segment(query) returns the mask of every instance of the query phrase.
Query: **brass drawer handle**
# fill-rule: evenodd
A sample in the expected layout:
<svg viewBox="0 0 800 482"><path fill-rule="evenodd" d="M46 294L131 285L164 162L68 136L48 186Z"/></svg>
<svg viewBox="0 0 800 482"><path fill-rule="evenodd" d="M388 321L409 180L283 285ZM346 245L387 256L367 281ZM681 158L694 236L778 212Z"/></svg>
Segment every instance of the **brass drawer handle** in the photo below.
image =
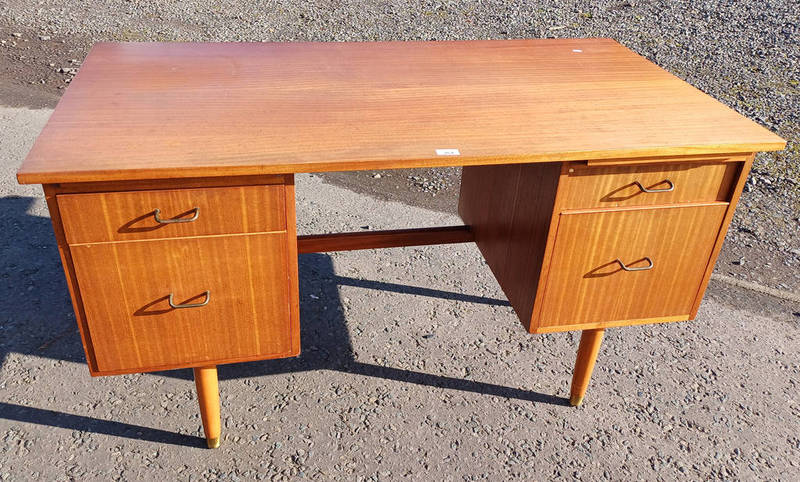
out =
<svg viewBox="0 0 800 482"><path fill-rule="evenodd" d="M649 270L654 267L653 261L648 257L644 257L643 260L646 260L649 264L648 266L640 267L628 267L619 259L614 260L621 266L623 270L628 271L640 271Z"/></svg>
<svg viewBox="0 0 800 482"><path fill-rule="evenodd" d="M203 307L208 304L210 299L210 289L204 292L205 300L200 303L180 304L174 304L173 299L173 293L169 294L168 300L170 307L174 309Z"/></svg>
<svg viewBox="0 0 800 482"><path fill-rule="evenodd" d="M634 181L634 184L638 186L641 191L645 193L652 193L669 192L673 191L675 187L671 180L666 179L654 185L667 183L669 187L661 189L652 189L646 188L638 181Z"/></svg>
<svg viewBox="0 0 800 482"><path fill-rule="evenodd" d="M153 213L154 218L157 223L163 224L182 223L191 222L197 220L199 215L199 207L195 207L189 212L194 211L194 215L189 218L167 219L162 219L160 216L160 209L155 209Z"/></svg>

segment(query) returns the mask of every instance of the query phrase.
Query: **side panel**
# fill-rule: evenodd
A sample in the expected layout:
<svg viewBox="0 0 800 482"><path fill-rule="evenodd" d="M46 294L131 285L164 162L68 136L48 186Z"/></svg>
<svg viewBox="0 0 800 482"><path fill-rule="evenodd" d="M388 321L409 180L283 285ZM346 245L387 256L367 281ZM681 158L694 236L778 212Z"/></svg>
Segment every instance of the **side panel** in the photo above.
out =
<svg viewBox="0 0 800 482"><path fill-rule="evenodd" d="M56 197L57 189L52 185L43 185L44 192L50 215L58 248L65 274L68 288L86 357L88 366L91 374L96 375L98 370L85 313L83 306L82 297L78 287L78 282L76 277L71 253L68 246Z"/></svg>
<svg viewBox="0 0 800 482"><path fill-rule="evenodd" d="M705 270L704 276L696 295L690 315L690 319L694 319L697 314L712 273L714 269L719 253L724 243L725 238L732 219L741 194L752 166L755 154L750 154L745 162L741 163L739 172L732 190L728 208L723 219L709 260Z"/></svg>
<svg viewBox="0 0 800 482"><path fill-rule="evenodd" d="M288 356L298 356L301 350L300 337L299 292L299 277L296 217L295 183L294 175L286 175L284 183L287 232L287 251L288 275L289 317L291 337L291 352Z"/></svg>
<svg viewBox="0 0 800 482"><path fill-rule="evenodd" d="M526 329L530 330L534 300L545 256L545 250L550 229L561 167L561 163L485 166L472 166L463 168L459 208L459 214L475 235L475 242Z"/></svg>

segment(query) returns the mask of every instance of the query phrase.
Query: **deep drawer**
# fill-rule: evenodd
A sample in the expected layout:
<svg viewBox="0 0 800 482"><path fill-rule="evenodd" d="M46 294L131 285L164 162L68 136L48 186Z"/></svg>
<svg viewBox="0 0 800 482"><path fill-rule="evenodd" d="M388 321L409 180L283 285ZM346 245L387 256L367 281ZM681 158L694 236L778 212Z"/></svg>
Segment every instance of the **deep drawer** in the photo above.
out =
<svg viewBox="0 0 800 482"><path fill-rule="evenodd" d="M688 319L728 205L720 203L712 205L648 208L561 214L544 294L538 331L560 331L584 324L629 324L648 319L653 322L672 317Z"/></svg>
<svg viewBox="0 0 800 482"><path fill-rule="evenodd" d="M735 177L740 167L740 163L728 162L724 163L701 164L691 163L596 167L573 163L569 167L561 209L578 209L603 207L635 206L722 201L728 201Z"/></svg>
<svg viewBox="0 0 800 482"><path fill-rule="evenodd" d="M68 244L212 235L280 231L286 229L285 189L283 185L260 185L255 186L139 191L58 195L57 198Z"/></svg>
<svg viewBox="0 0 800 482"><path fill-rule="evenodd" d="M87 325L99 372L143 371L191 366L203 363L213 364L294 355L291 348L300 335L290 321L288 258L287 235L282 233L261 234L116 243L84 244L70 247L86 315ZM170 293L173 305L198 304L202 306L180 308L170 306Z"/></svg>

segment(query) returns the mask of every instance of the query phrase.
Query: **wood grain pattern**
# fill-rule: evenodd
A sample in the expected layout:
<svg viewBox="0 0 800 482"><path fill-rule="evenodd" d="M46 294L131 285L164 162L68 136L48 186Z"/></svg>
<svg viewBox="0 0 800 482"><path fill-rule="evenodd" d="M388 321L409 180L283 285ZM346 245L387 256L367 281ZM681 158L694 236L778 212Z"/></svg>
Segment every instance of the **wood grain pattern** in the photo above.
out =
<svg viewBox="0 0 800 482"><path fill-rule="evenodd" d="M530 329L531 317L540 274L542 270L561 169L560 163L465 167L463 171L459 205L459 214L474 234L476 244L526 329Z"/></svg>
<svg viewBox="0 0 800 482"><path fill-rule="evenodd" d="M286 228L284 189L282 185L258 186L96 193L59 195L57 198L64 223L67 240L70 244L195 236L282 231ZM161 219L190 219L194 213L194 207L199 209L197 219L190 222L167 224L159 224L154 217L154 210L159 208Z"/></svg>
<svg viewBox="0 0 800 482"><path fill-rule="evenodd" d="M18 172L21 183L48 183L240 175L600 159L780 150L786 145L782 139L610 39L545 39L525 40L440 42L286 43L96 43ZM437 156L436 149L459 149L459 156Z"/></svg>
<svg viewBox="0 0 800 482"><path fill-rule="evenodd" d="M589 167L581 163L570 163L566 180L564 197L560 209L578 209L585 208L667 204L691 202L728 201L733 185L733 181L739 169L738 163L723 163L707 164L685 163L603 167ZM634 182L639 181L646 189L668 189L667 179L673 183L674 189L669 192L645 193Z"/></svg>
<svg viewBox="0 0 800 482"><path fill-rule="evenodd" d="M743 189L745 185L756 154L750 154L745 161L739 164L739 169L731 195L728 209L722 222L710 257L690 313L690 319L694 319L696 316L715 265L717 258L722 247L730 224Z"/></svg>
<svg viewBox="0 0 800 482"><path fill-rule="evenodd" d="M531 325L535 328L529 331L532 333L539 334L554 333L568 331L584 330L631 326L660 323L684 322L690 320L690 316L686 314L674 316L660 316L649 318L627 318L610 321L588 322L571 325L566 328L562 326L547 326ZM544 290L539 291L544 292Z"/></svg>
<svg viewBox="0 0 800 482"><path fill-rule="evenodd" d="M507 242L512 224L522 165L501 165L499 166L464 166L462 173L458 211L465 224L471 228L477 245L495 276L501 284L507 267Z"/></svg>
<svg viewBox="0 0 800 482"><path fill-rule="evenodd" d="M604 334L604 329L590 329L582 332L579 344L573 375L570 393L570 404L573 406L581 406L590 381L593 370L601 345Z"/></svg>
<svg viewBox="0 0 800 482"><path fill-rule="evenodd" d="M207 440L207 446L210 448L218 448L220 443L221 428L220 411L220 402L217 367L213 366L196 367L193 371L204 433Z"/></svg>
<svg viewBox="0 0 800 482"><path fill-rule="evenodd" d="M285 202L286 206L287 236L288 288L290 311L289 316L291 340L291 356L298 355L301 351L300 332L299 295L299 273L297 243L296 220L296 208L294 175L286 175L284 182Z"/></svg>
<svg viewBox="0 0 800 482"><path fill-rule="evenodd" d="M83 182L52 184L51 186L56 194L62 194L67 193L72 194L81 193L156 190L182 188L210 188L234 186L285 184L287 175L249 175L241 176L198 178L130 180Z"/></svg>
<svg viewBox="0 0 800 482"><path fill-rule="evenodd" d="M537 277L536 289L533 298L533 305L530 317L521 317L521 321L528 331L533 333L538 325L541 314L542 301L544 294L545 281L548 279L550 270L552 266L552 258L560 213L560 206L562 205L565 191L564 187L568 173L570 163L562 163L560 173L558 179L553 203L554 205L549 222L540 270L536 273Z"/></svg>
<svg viewBox="0 0 800 482"><path fill-rule="evenodd" d="M469 226L450 226L444 227L375 231L306 235L298 236L298 253L312 253L369 249L442 244L472 242L474 238Z"/></svg>
<svg viewBox="0 0 800 482"><path fill-rule="evenodd" d="M561 213L552 258L552 265L546 284L538 327L569 329L575 325L627 319L684 316L688 317L714 246L718 230L728 206L726 202L716 204L609 210L580 213ZM619 258L628 266L639 267L647 265L643 257L649 257L655 266L649 271L625 272L615 260Z"/></svg>
<svg viewBox="0 0 800 482"><path fill-rule="evenodd" d="M287 260L288 246L286 233L189 238L118 243L85 244L70 247L80 288L99 374L160 370L294 355L291 337L300 337L290 322L289 278ZM176 303L196 303L202 301L205 290L211 291L208 305L199 308L173 309L168 304L168 294L174 293Z"/></svg>
<svg viewBox="0 0 800 482"><path fill-rule="evenodd" d="M589 166L625 166L655 164L694 163L744 162L749 154L745 153L726 153L724 154L682 155L660 156L633 158L590 159L585 162Z"/></svg>
<svg viewBox="0 0 800 482"><path fill-rule="evenodd" d="M74 268L72 256L66 238L60 212L58 207L56 190L53 185L42 185L49 212L60 256L66 279L68 289L79 330L90 373L94 375L97 371L97 364L87 322L81 294Z"/></svg>

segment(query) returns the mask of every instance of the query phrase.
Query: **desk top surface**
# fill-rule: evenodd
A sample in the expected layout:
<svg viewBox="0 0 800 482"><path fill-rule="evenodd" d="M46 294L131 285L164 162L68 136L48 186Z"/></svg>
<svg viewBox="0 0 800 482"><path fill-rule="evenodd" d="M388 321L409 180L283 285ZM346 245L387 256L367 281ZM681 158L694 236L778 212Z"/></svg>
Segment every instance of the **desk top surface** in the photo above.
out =
<svg viewBox="0 0 800 482"><path fill-rule="evenodd" d="M549 39L494 41L342 43L103 43L94 46L17 174L21 183L40 183L217 176L617 158L747 152L783 149L784 140L610 39Z"/></svg>

